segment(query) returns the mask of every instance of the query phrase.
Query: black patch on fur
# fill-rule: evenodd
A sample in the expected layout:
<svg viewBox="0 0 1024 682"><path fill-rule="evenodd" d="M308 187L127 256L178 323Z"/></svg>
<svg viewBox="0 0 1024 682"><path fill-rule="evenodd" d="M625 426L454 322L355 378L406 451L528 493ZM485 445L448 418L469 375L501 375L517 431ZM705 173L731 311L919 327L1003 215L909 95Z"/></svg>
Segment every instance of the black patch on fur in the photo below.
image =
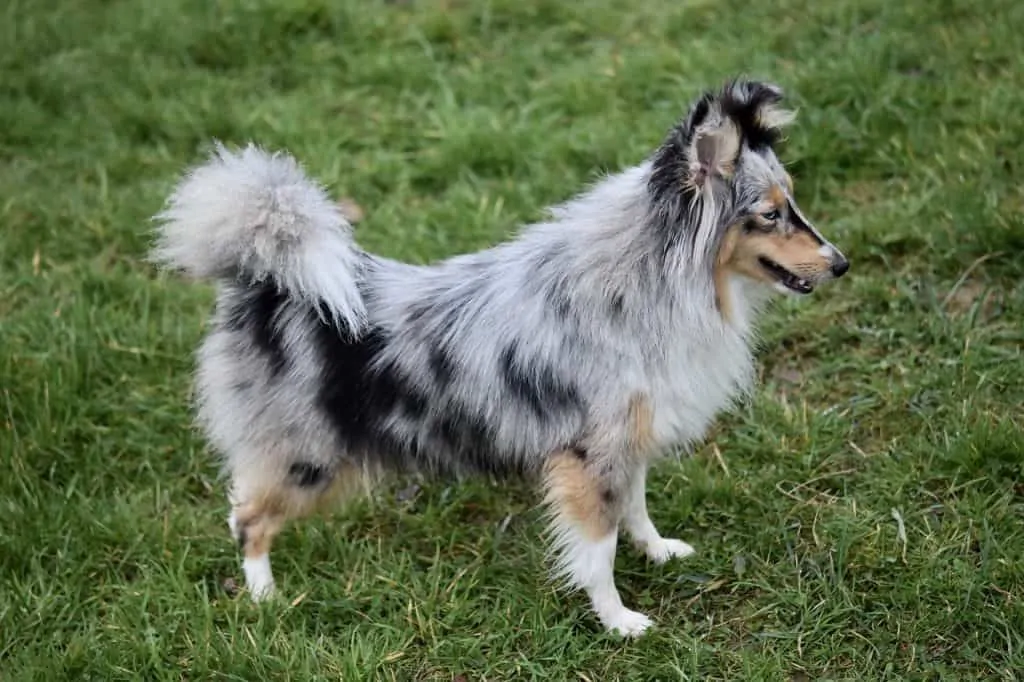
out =
<svg viewBox="0 0 1024 682"><path fill-rule="evenodd" d="M602 490L601 497L602 501L607 505L613 505L616 499L616 495L614 491L610 488L606 488Z"/></svg>
<svg viewBox="0 0 1024 682"><path fill-rule="evenodd" d="M233 331L247 331L254 345L268 361L271 378L276 377L287 368L288 360L284 350L282 337L277 325L277 319L282 309L288 302L287 295L272 282L267 281L253 284L247 287L239 289L237 298L233 301L226 315L226 326Z"/></svg>
<svg viewBox="0 0 1024 682"><path fill-rule="evenodd" d="M405 416L415 420L421 419L426 414L428 406L428 399L423 393L410 386L400 395L399 404Z"/></svg>
<svg viewBox="0 0 1024 682"><path fill-rule="evenodd" d="M380 422L394 411L400 405L412 405L414 410L423 404L407 381L391 367L371 366L386 342L385 334L380 329L371 329L358 338L352 338L350 334L341 334L326 325L317 325L315 338L323 368L323 376L317 398L325 414L335 427L345 447L354 453L374 449L386 445L378 454L385 457L396 456L395 445L381 427Z"/></svg>
<svg viewBox="0 0 1024 682"><path fill-rule="evenodd" d="M459 459L475 471L495 475L505 474L503 463L494 457L494 445L497 437L495 431L481 416L473 414L455 405L451 405L440 419L436 421L431 430L432 435L450 451L459 455Z"/></svg>
<svg viewBox="0 0 1024 682"><path fill-rule="evenodd" d="M588 455L587 451L583 448L578 446L574 446L570 450L575 457L581 461L586 461Z"/></svg>
<svg viewBox="0 0 1024 682"><path fill-rule="evenodd" d="M326 466L309 462L299 461L291 464L288 471L288 478L290 483L299 487L308 488L317 486L325 482L328 478L329 472Z"/></svg>
<svg viewBox="0 0 1024 682"><path fill-rule="evenodd" d="M245 547L247 543L247 531L245 525L240 525L237 530L237 538L238 546L240 550L244 551Z"/></svg>
<svg viewBox="0 0 1024 682"><path fill-rule="evenodd" d="M522 366L519 356L518 342L514 341L506 346L499 356L499 368L505 385L513 395L524 403L541 419L549 417L552 412L575 408L579 410L583 406L577 390L574 386L564 384L557 379L551 369L538 367L536 371L528 371L528 367Z"/></svg>
<svg viewBox="0 0 1024 682"><path fill-rule="evenodd" d="M709 92L703 94L693 107L688 117L687 126L690 131L702 124L710 111L710 106L714 98L714 94Z"/></svg>
<svg viewBox="0 0 1024 682"><path fill-rule="evenodd" d="M693 106L686 118L674 127L654 155L652 162L652 171L648 184L648 188L654 198L661 204L667 201L673 205L683 199L683 206L688 206L694 195L693 189L685 185L689 172L689 162L687 155L695 130L707 117L714 97L713 93L707 92Z"/></svg>
<svg viewBox="0 0 1024 682"><path fill-rule="evenodd" d="M668 229L678 229L682 227L685 210L692 202L695 196L694 189L685 182L690 171L686 154L690 142L691 132L681 128L674 130L656 152L653 158L651 175L648 181L648 190L652 197L654 207L660 222Z"/></svg>
<svg viewBox="0 0 1024 682"><path fill-rule="evenodd" d="M321 409L336 431L340 446L353 457L370 459L393 469L425 470L436 473L448 473L465 469L499 475L520 473L515 461L498 453L495 429L481 416L455 405L448 406L433 423L423 424L432 397L419 389L396 365L378 362L379 355L389 342L388 333L378 328L371 328L357 338L338 332L335 328L321 324L316 326L314 339L323 369L317 399ZM388 427L388 418L401 413L406 419L421 423L410 442L401 439ZM447 356L443 363L439 357L430 359L435 371L452 378L447 366L456 367L455 359Z"/></svg>
<svg viewBox="0 0 1024 682"><path fill-rule="evenodd" d="M429 351L429 363L434 376L435 381L443 388L449 386L454 377L456 369L455 363L448 353L446 348L441 344L437 344Z"/></svg>
<svg viewBox="0 0 1024 682"><path fill-rule="evenodd" d="M428 299L419 302L409 308L407 315L408 322L421 336L429 348L427 358L428 365L439 388L445 389L454 381L459 366L451 355L444 337L458 321L460 311L457 305L439 303L435 300Z"/></svg>

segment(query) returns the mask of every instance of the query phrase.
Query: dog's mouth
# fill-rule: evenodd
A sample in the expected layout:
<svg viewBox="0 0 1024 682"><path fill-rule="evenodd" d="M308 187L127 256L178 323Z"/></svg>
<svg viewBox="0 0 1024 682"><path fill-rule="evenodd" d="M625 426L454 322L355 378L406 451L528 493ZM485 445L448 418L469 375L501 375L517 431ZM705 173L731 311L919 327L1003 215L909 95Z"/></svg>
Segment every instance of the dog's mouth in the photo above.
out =
<svg viewBox="0 0 1024 682"><path fill-rule="evenodd" d="M759 259L760 264L778 280L784 287L796 293L803 295L811 293L814 289L814 285L811 281L801 278L774 261L762 256Z"/></svg>

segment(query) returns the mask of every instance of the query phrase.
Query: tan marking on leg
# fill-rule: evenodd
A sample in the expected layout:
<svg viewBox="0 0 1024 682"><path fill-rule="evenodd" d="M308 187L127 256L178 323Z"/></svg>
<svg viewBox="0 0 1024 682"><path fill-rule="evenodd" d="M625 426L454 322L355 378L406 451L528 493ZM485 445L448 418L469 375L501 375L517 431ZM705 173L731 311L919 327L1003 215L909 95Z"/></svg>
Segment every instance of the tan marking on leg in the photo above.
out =
<svg viewBox="0 0 1024 682"><path fill-rule="evenodd" d="M615 524L609 502L598 478L587 469L585 460L572 451L554 453L547 460L544 473L545 502L558 517L570 522L579 528L586 537L596 540L605 537L614 530Z"/></svg>
<svg viewBox="0 0 1024 682"><path fill-rule="evenodd" d="M229 525L244 554L243 568L247 586L254 600L260 601L273 594L275 587L269 556L273 540L288 520L311 514L350 497L361 489L370 489L371 471L350 462L339 467L334 471L328 486L297 486L287 481L287 477L273 478L264 472L262 478L248 477L240 480L236 478L231 497L232 509Z"/></svg>
<svg viewBox="0 0 1024 682"><path fill-rule="evenodd" d="M369 494L374 484L378 482L380 475L353 462L345 462L332 472L329 484L325 486L306 488L282 481L278 481L271 484L264 481L262 486L254 491L250 489L239 497L239 503L248 508L264 510L268 514L281 517L286 521L332 510L344 502L360 494Z"/></svg>
<svg viewBox="0 0 1024 682"><path fill-rule="evenodd" d="M647 396L642 393L637 393L630 397L628 409L631 444L634 454L645 454L651 451L654 446L653 421L653 409Z"/></svg>
<svg viewBox="0 0 1024 682"><path fill-rule="evenodd" d="M279 533L285 521L285 517L268 506L249 503L236 508L235 513L240 541L245 558L256 558L268 554L274 537Z"/></svg>

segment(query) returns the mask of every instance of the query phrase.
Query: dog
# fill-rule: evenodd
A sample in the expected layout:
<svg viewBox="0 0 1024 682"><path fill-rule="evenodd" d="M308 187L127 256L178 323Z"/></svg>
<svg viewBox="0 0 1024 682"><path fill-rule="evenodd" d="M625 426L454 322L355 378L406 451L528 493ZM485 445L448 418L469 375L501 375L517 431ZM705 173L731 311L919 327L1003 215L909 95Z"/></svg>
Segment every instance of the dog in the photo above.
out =
<svg viewBox="0 0 1024 682"><path fill-rule="evenodd" d="M282 526L388 472L417 472L434 476L526 476L538 482L548 515L554 572L563 584L585 592L601 625L623 636L637 636L653 623L647 615L625 607L614 582L613 566L620 530L655 563L691 555L689 543L661 536L648 514L644 493L648 468L664 453L688 449L701 441L716 415L750 393L754 378L753 344L757 317L776 293L803 295L848 271L848 259L811 224L794 199L792 180L775 154L779 139L794 118L776 84L737 78L702 94L654 152L636 166L605 176L508 240L487 249L421 266L369 254L358 246L340 208L291 156L250 145L233 151L218 143L210 156L184 174L157 216L153 259L164 267L218 284L215 313L197 358L197 419L230 478L230 529L241 547L247 589L256 601L274 594L269 547Z"/></svg>

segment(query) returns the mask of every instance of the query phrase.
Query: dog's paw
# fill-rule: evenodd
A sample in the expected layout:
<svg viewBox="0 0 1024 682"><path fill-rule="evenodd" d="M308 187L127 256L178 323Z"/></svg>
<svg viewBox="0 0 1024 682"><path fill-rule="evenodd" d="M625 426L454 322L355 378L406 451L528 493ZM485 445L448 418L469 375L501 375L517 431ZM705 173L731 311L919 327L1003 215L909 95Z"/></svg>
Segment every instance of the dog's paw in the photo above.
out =
<svg viewBox="0 0 1024 682"><path fill-rule="evenodd" d="M652 542L647 543L645 550L646 555L657 564L662 564L674 558L685 558L695 553L695 549L687 543L677 539L665 538L660 538Z"/></svg>
<svg viewBox="0 0 1024 682"><path fill-rule="evenodd" d="M255 584L248 587L248 589L252 602L257 603L265 602L271 600L275 594L275 586L272 582L268 584Z"/></svg>
<svg viewBox="0 0 1024 682"><path fill-rule="evenodd" d="M638 637L644 633L653 623L652 619L642 613L623 608L620 610L607 616L603 620L605 625L608 630L620 636L627 637Z"/></svg>
<svg viewBox="0 0 1024 682"><path fill-rule="evenodd" d="M275 587L275 582L272 574L268 556L264 555L254 558L246 558L243 563L247 589L253 602L259 602L268 600L274 595Z"/></svg>

